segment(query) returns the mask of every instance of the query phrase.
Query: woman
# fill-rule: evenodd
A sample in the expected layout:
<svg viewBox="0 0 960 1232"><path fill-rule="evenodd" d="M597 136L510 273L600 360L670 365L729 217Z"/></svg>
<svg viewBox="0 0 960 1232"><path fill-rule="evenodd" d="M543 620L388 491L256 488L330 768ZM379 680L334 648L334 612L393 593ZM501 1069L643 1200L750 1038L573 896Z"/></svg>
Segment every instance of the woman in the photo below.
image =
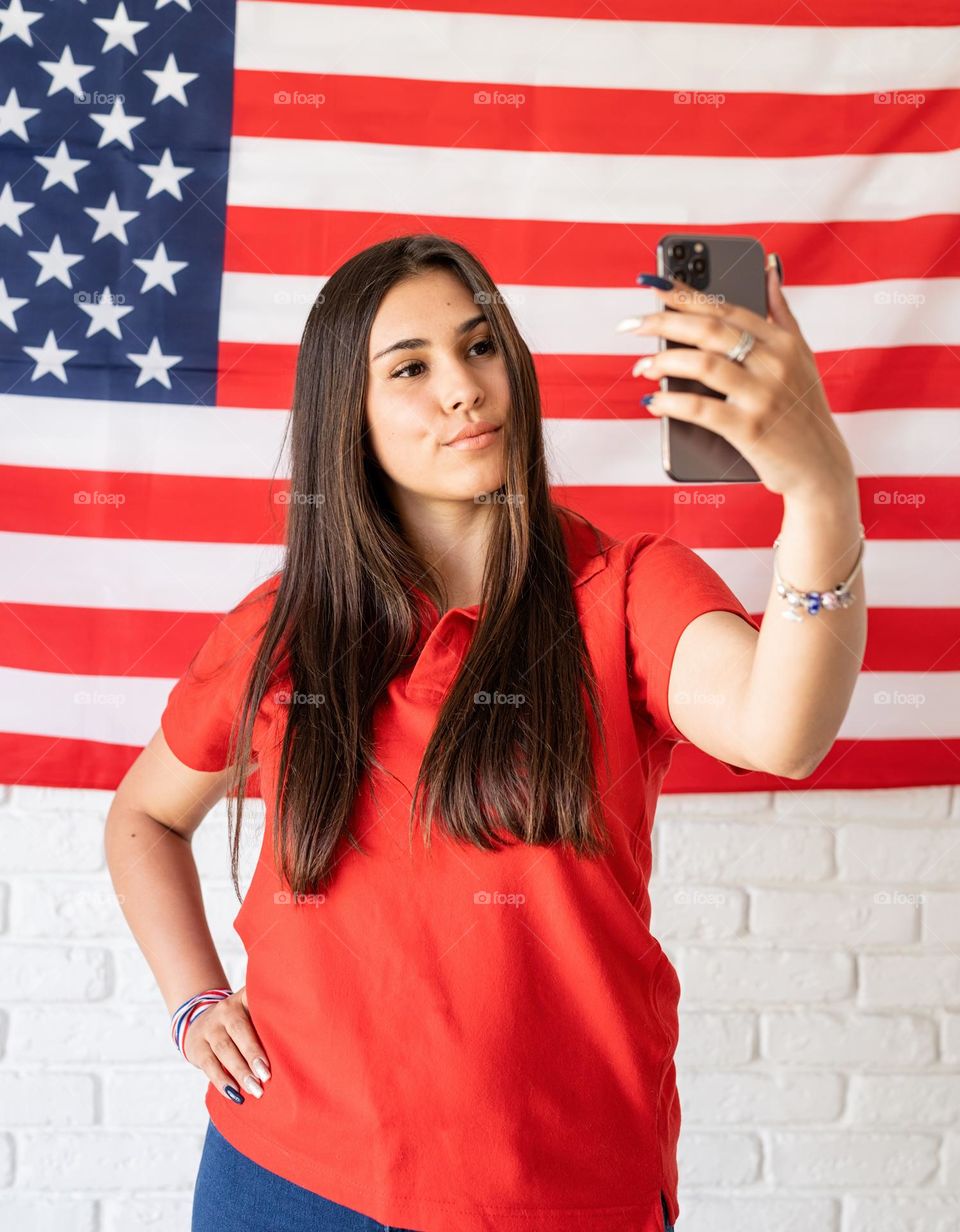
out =
<svg viewBox="0 0 960 1232"><path fill-rule="evenodd" d="M679 979L649 930L650 825L673 747L686 738L736 771L806 776L832 745L852 692L864 645L856 480L808 351L772 272L768 319L662 285L667 311L624 325L693 344L657 355L650 373L705 377L728 401L658 393L651 410L702 421L727 435L786 504L780 552L784 574L811 587L832 588L854 571L849 603L800 622L756 621L701 557L667 536L640 532L621 542L550 500L534 363L488 273L466 249L432 234L390 240L358 253L332 275L310 312L301 343L290 428L292 468L285 564L222 619L171 693L158 731L119 787L107 823L108 863L128 921L170 1009L175 1044L209 1078L207 1135L195 1189L193 1229L415 1229L426 1232L669 1230L678 1215L676 1149L680 1120L674 1072ZM230 991L206 925L190 836L216 800L229 797L235 887L245 781L257 769L267 817L258 865L234 925L247 951L246 985ZM744 360L726 358L747 328L755 343ZM787 605L774 585L765 614L777 618Z"/></svg>

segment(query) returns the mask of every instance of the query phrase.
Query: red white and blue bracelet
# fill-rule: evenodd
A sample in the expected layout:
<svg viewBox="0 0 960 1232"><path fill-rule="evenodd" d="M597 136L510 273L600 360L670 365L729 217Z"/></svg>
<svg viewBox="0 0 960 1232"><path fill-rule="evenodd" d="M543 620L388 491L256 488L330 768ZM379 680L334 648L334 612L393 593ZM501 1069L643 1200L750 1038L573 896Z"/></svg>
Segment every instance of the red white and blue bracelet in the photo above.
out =
<svg viewBox="0 0 960 1232"><path fill-rule="evenodd" d="M203 1013L233 993L230 988L215 988L199 993L190 998L175 1010L171 1016L171 1032L174 1045L185 1058L184 1045L187 1031L192 1022Z"/></svg>
<svg viewBox="0 0 960 1232"><path fill-rule="evenodd" d="M851 572L845 580L828 591L803 591L782 580L777 565L777 550L781 544L779 536L774 542L774 572L777 592L789 605L782 613L783 617L796 621L803 620L802 612L816 616L819 612L847 608L856 600L850 590L851 585L861 569L865 544L865 528L861 522L859 526L860 544L859 552Z"/></svg>

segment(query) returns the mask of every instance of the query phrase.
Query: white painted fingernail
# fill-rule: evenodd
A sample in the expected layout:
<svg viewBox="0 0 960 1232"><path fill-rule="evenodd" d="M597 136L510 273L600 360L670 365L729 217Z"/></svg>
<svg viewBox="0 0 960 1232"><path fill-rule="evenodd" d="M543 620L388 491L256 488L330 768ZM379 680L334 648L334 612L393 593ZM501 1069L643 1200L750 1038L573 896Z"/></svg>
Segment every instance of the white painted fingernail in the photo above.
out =
<svg viewBox="0 0 960 1232"><path fill-rule="evenodd" d="M263 1093L261 1086L253 1077L248 1075L244 1079L242 1084L245 1090L259 1099Z"/></svg>
<svg viewBox="0 0 960 1232"><path fill-rule="evenodd" d="M258 1057L254 1062L252 1067L257 1076L264 1082L268 1080L271 1076L270 1072L265 1062Z"/></svg>
<svg viewBox="0 0 960 1232"><path fill-rule="evenodd" d="M653 362L653 357L649 356L642 358L636 362L632 370L632 375L636 376L649 369Z"/></svg>
<svg viewBox="0 0 960 1232"><path fill-rule="evenodd" d="M632 329L638 328L642 323L642 318L633 317L629 317L620 321L615 328L617 332L625 332Z"/></svg>

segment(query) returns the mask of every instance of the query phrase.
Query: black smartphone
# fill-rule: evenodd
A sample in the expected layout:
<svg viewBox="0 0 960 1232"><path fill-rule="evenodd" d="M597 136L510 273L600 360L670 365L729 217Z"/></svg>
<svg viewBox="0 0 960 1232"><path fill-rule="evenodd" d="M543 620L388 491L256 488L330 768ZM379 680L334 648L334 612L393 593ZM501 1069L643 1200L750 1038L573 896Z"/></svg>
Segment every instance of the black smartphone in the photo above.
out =
<svg viewBox="0 0 960 1232"><path fill-rule="evenodd" d="M659 274L672 276L698 292L741 305L766 318L768 312L764 251L755 237L684 233L672 233L662 236L657 248L657 270ZM759 476L742 454L722 436L698 424L663 416L660 421L662 463L667 475L679 482L759 482ZM673 392L690 392L723 399L725 395L691 379L666 376L660 379L660 389ZM659 350L689 345L660 337ZM665 306L665 311L680 311Z"/></svg>

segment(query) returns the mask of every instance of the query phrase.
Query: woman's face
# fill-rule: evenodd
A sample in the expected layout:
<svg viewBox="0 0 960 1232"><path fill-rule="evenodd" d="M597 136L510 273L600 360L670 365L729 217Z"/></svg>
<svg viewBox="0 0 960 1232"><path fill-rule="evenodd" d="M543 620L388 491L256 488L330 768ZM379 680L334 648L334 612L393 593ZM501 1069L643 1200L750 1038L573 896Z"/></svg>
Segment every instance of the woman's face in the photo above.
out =
<svg viewBox="0 0 960 1232"><path fill-rule="evenodd" d="M503 430L509 407L509 387L504 359L497 353L481 307L457 277L445 270L432 270L396 284L384 297L371 328L366 412L371 448L390 482L412 494L436 499L467 500L500 487L505 480ZM500 429L470 445L455 447L449 442L465 427L482 423Z"/></svg>

